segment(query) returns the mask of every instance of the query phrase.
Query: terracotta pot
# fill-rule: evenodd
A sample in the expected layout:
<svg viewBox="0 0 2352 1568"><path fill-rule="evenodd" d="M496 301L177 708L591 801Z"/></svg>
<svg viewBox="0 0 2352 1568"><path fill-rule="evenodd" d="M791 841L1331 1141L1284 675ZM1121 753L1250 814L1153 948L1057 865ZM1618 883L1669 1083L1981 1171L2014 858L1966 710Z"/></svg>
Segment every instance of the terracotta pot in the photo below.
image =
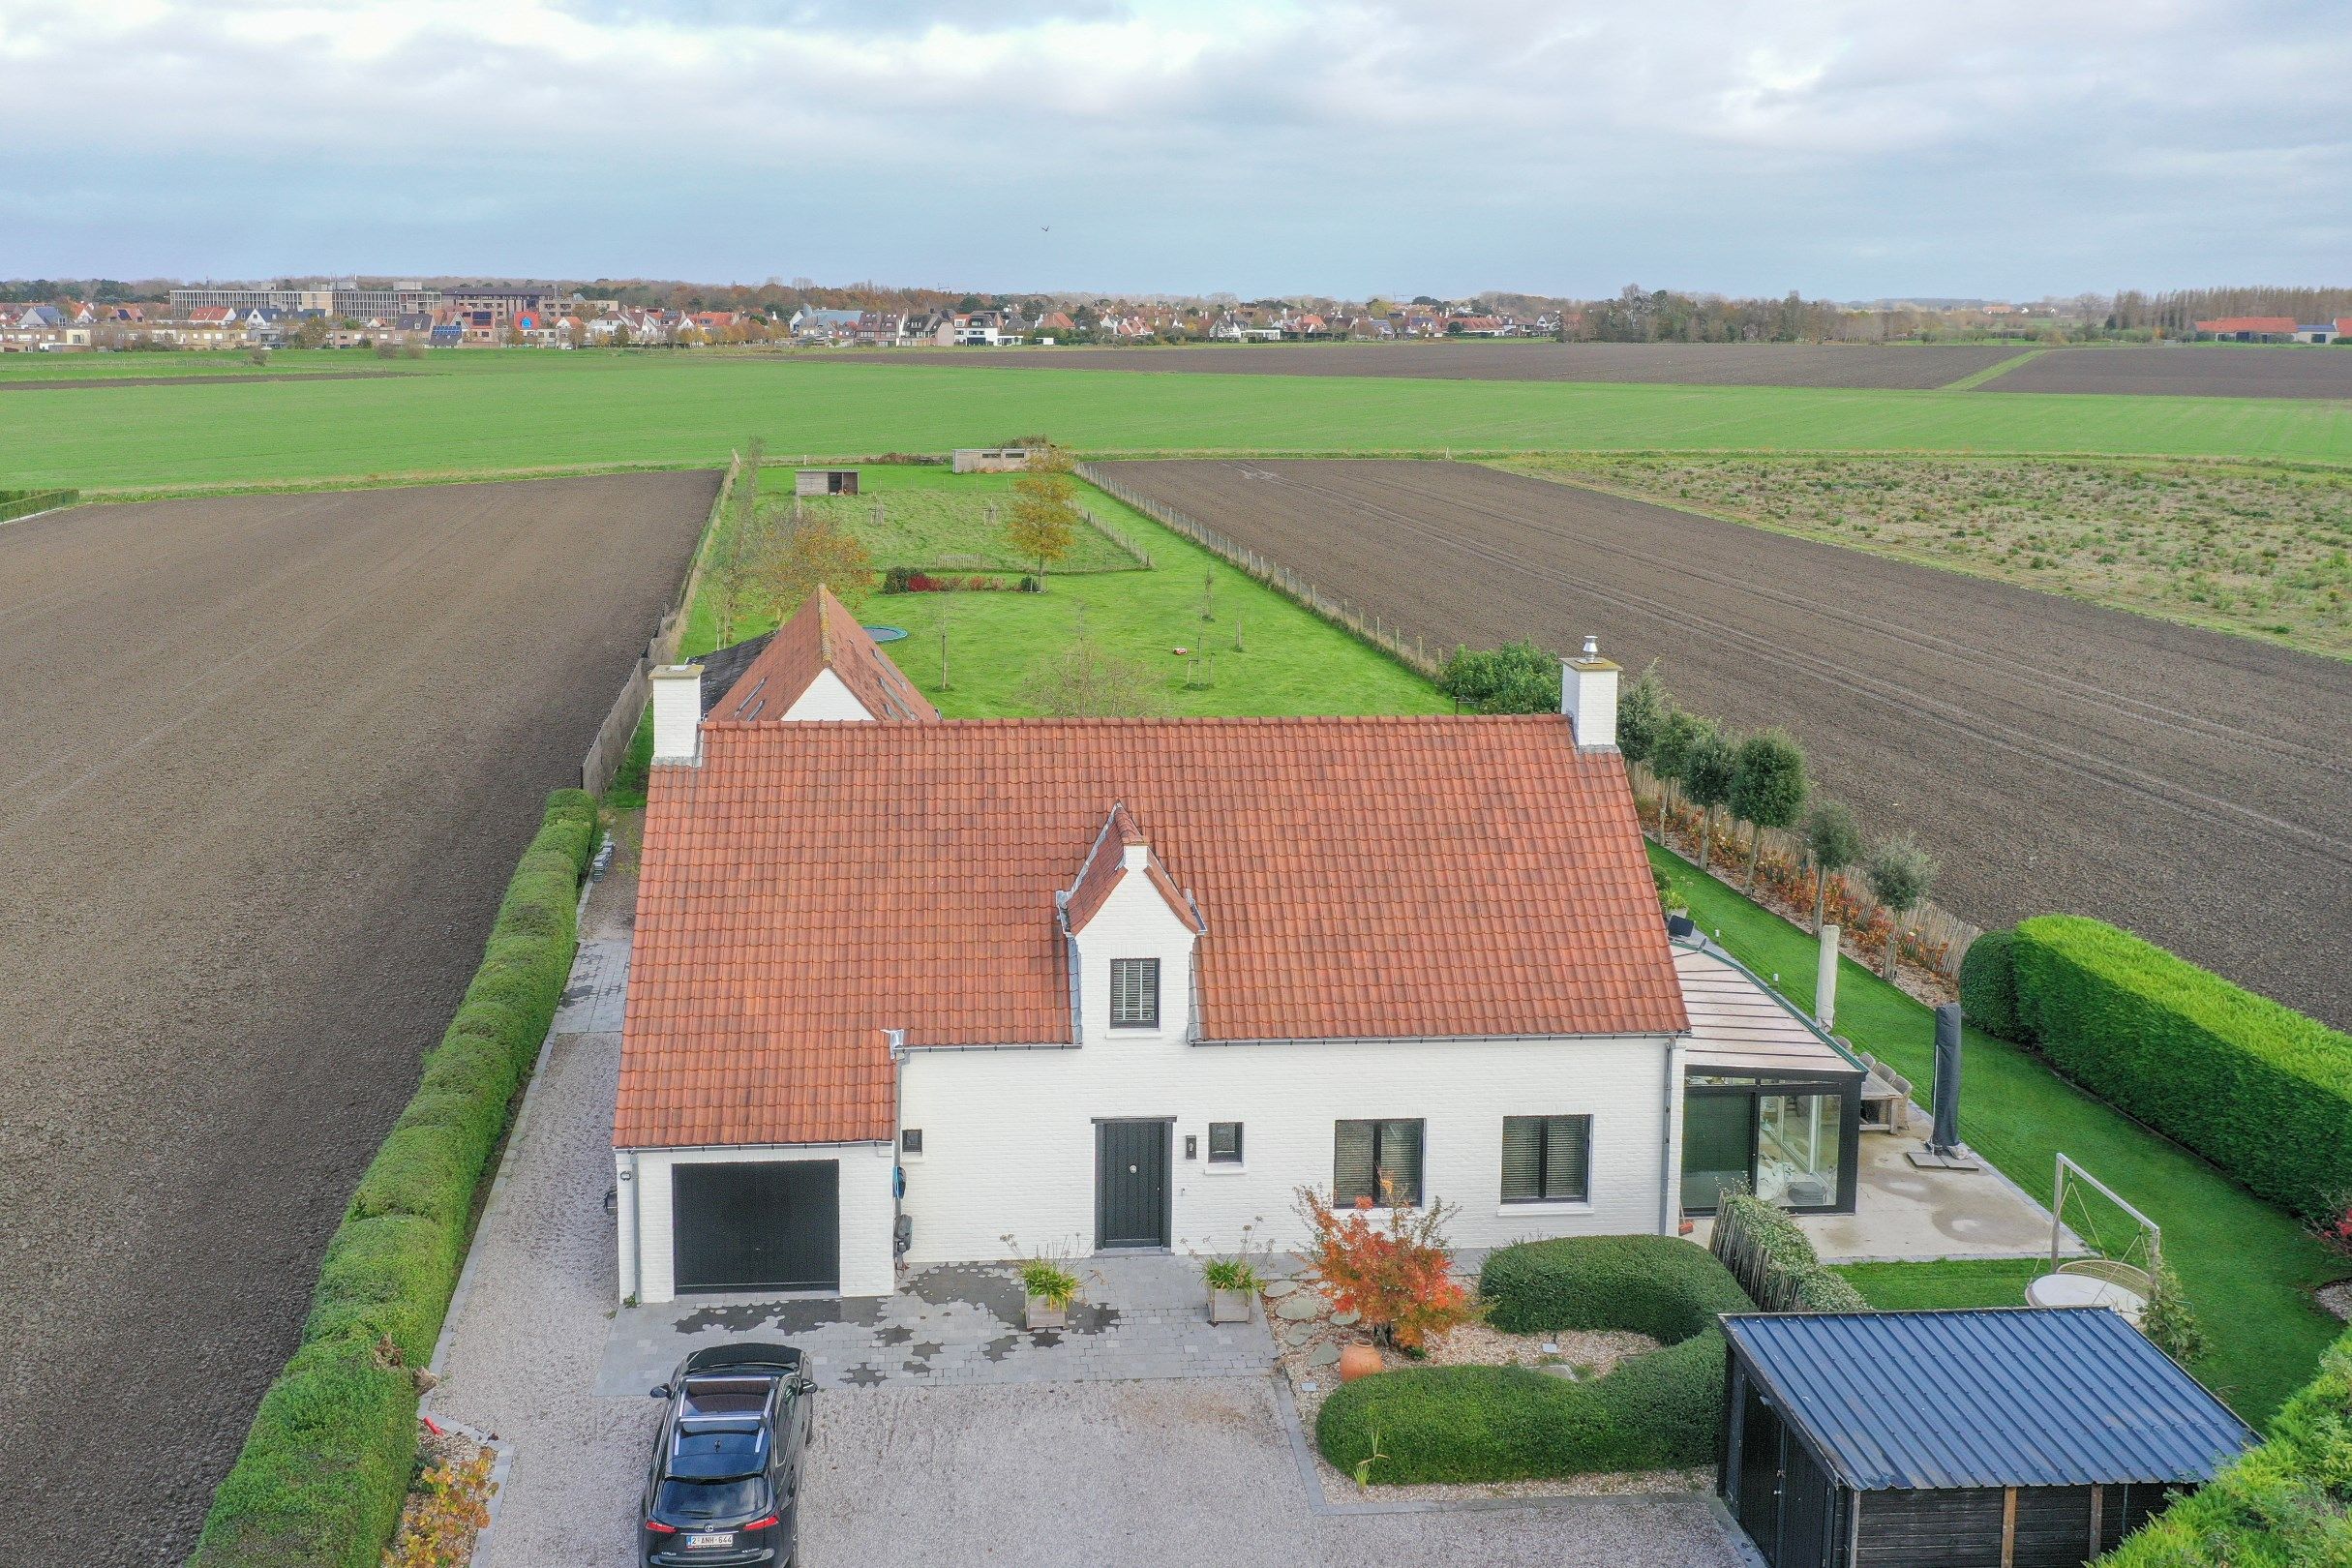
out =
<svg viewBox="0 0 2352 1568"><path fill-rule="evenodd" d="M1342 1383L1350 1382L1364 1376L1379 1372L1384 1369L1380 1351L1375 1346L1366 1343L1352 1343L1342 1349L1338 1365L1339 1375Z"/></svg>

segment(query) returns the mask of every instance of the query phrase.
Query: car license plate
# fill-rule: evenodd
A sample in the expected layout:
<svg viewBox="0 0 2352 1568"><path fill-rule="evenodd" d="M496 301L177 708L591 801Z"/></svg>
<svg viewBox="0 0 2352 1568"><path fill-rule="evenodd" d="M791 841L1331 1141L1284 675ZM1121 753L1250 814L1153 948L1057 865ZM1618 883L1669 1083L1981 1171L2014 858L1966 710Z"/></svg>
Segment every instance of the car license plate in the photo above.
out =
<svg viewBox="0 0 2352 1568"><path fill-rule="evenodd" d="M691 1534L687 1536L684 1544L689 1550L706 1549L719 1549L731 1547L735 1544L735 1535L731 1532Z"/></svg>

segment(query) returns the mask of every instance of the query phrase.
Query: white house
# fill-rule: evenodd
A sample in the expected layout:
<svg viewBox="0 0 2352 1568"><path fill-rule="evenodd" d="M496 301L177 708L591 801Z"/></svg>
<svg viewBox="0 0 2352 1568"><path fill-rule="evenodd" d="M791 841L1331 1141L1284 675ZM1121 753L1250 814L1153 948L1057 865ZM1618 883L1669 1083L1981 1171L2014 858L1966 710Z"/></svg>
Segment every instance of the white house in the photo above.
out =
<svg viewBox="0 0 2352 1568"><path fill-rule="evenodd" d="M1739 1074L1827 1078L1851 1066L1786 1010L1739 995L1741 973L1717 958L1696 967L1667 940L1614 736L1615 667L1592 653L1567 666L1561 716L946 721L895 695L904 678L821 592L704 713L694 667L657 676L655 741L616 1123L620 1293L651 1302L701 1289L892 1290L898 1265L1131 1249L1207 1252L1301 1239L1292 1200L1302 1185L1379 1205L1398 1195L1454 1206L1454 1243L1478 1248L1536 1235L1674 1231L1684 1212L1680 1129L1697 1064L1713 1097ZM1810 1106L1813 1158L1851 1135L1843 1087ZM1686 1008L1690 970L1703 980L1704 1007Z"/></svg>

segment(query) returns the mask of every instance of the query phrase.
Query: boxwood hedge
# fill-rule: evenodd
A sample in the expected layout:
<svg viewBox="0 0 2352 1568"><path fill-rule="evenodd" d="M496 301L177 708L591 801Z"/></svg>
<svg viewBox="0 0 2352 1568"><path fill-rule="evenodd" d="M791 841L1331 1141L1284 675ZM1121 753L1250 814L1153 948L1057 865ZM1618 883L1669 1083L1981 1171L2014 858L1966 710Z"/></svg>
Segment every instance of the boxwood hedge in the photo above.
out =
<svg viewBox="0 0 2352 1568"><path fill-rule="evenodd" d="M2080 917L2049 916L2027 920L2016 926L2012 953L2019 1017L2041 1052L2057 1070L2118 1108L2202 1155L2250 1190L2313 1221L2331 1219L2352 1184L2352 1038L2247 991L2118 928Z"/></svg>
<svg viewBox="0 0 2352 1568"><path fill-rule="evenodd" d="M1379 1448L1369 1478L1379 1483L1480 1482L1704 1464L1714 1455L1720 1432L1726 1345L1714 1322L1719 1312L1753 1311L1753 1304L1720 1262L1699 1248L1670 1236L1615 1236L1523 1243L1490 1254L1480 1282L1494 1325L1512 1332L1616 1328L1636 1330L1668 1342L1666 1348L1626 1362L1606 1375L1583 1383L1529 1368L1419 1367L1366 1377L1334 1391L1318 1414L1316 1437L1325 1458L1345 1471Z"/></svg>
<svg viewBox="0 0 2352 1568"><path fill-rule="evenodd" d="M214 1495L192 1568L272 1568L293 1564L375 1568L396 1526L415 1454L415 1369L429 1361L466 1252L473 1200L558 1006L573 956L577 893L595 840L596 801L581 791L552 795L541 826L511 880L476 974L443 1038L425 1057L418 1090L362 1177L325 1256L300 1349L264 1398L238 1461Z"/></svg>
<svg viewBox="0 0 2352 1568"><path fill-rule="evenodd" d="M2272 1422L2265 1442L2223 1468L2212 1483L2169 1508L2100 1561L2097 1568L2298 1568L2352 1562L2352 1335L2345 1336L2329 1350L2315 1378L2290 1399Z"/></svg>

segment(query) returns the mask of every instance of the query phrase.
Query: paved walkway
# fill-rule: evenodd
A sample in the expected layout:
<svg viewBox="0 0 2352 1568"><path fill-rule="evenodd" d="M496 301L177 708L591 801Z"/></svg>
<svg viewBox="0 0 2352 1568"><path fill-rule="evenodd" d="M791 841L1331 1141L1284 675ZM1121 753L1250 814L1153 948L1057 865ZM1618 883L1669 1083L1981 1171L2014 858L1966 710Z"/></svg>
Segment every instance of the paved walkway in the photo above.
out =
<svg viewBox="0 0 2352 1568"><path fill-rule="evenodd" d="M1251 1323L1220 1326L1207 1322L1205 1290L1193 1260L1167 1254L1087 1257L1072 1264L1084 1286L1064 1329L1027 1331L1021 1286L1011 1263L935 1266L916 1272L889 1298L696 1296L658 1306L622 1309L616 1316L597 1381L599 1395L634 1395L665 1379L687 1352L743 1337L776 1337L803 1348L820 1388L1034 1383L1253 1375L1273 1370L1275 1345L1260 1313Z"/></svg>

